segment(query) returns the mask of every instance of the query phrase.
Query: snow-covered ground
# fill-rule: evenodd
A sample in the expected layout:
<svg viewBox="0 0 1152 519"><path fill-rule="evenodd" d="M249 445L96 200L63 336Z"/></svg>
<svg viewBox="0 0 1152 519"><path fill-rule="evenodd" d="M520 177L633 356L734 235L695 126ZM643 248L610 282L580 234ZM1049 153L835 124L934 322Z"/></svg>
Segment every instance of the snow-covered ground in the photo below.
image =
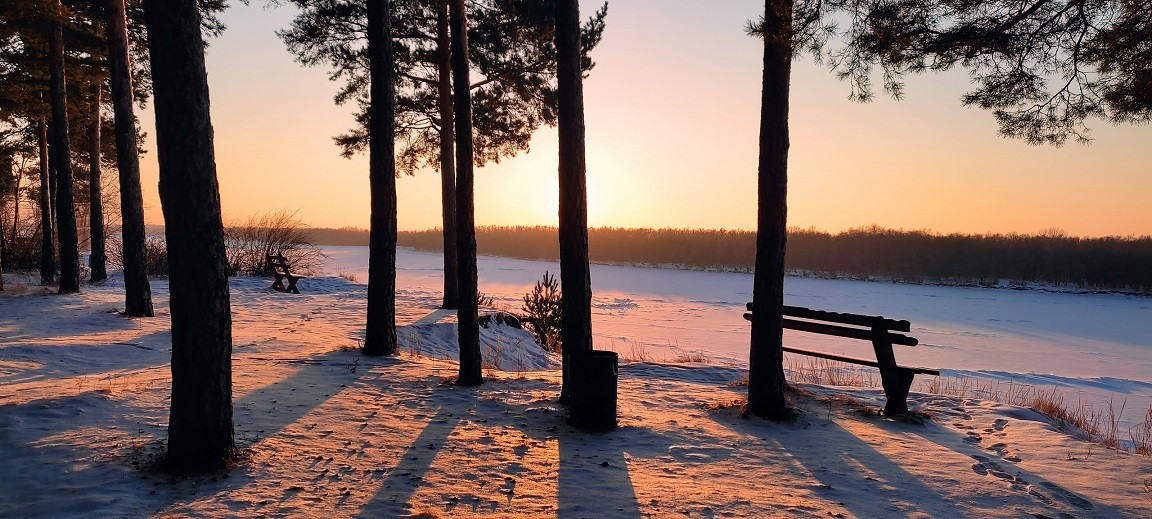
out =
<svg viewBox="0 0 1152 519"><path fill-rule="evenodd" d="M875 416L883 397L878 390L804 385L814 396L792 395L800 413L788 424L743 417L733 403L744 395L740 367L658 362L623 363L619 383L619 428L606 434L583 433L567 425L555 401L559 382L554 359L536 348L523 332L500 325L484 332L487 383L476 389L445 384L455 372L452 314L435 310L439 298L436 256L402 253L398 306L402 355L396 358L365 358L355 350L363 335L366 286L335 277L314 277L300 282L300 296L269 291L267 279L232 279L236 432L247 459L228 472L175 480L137 468L161 449L166 432L170 344L167 282L154 279L155 319L119 317L123 290L120 276L75 295L49 295L30 278L5 274L6 290L0 297L0 517L434 517L457 516L554 517L1152 517L1152 458L1110 450L1078 439L1034 411L972 398L915 393L910 404L933 417L920 425ZM594 284L618 271L623 289L598 291L597 332L604 343L615 333L632 341L650 341L671 329L679 349L725 353L691 342L710 326L735 332L746 290L723 296L725 288L707 273L650 273L668 283L640 291L642 272L594 267ZM483 259L482 291L511 298L541 274L514 260ZM671 318L643 337L603 324L618 314ZM875 307L847 304L876 298L847 295L832 300L832 309L861 312ZM923 341L935 345L922 331L947 328L886 309L876 312L913 320ZM803 293L789 280L790 302L817 307L821 296ZM1099 375L1087 370L1063 375L1077 384ZM700 313L710 300L736 306ZM944 360L952 349L919 347ZM1133 385L1149 374L1117 376ZM1147 350L1129 361L1148 364ZM1047 350L1038 353L1036 363L1050 362ZM963 316L966 303L953 303Z"/></svg>
<svg viewBox="0 0 1152 519"><path fill-rule="evenodd" d="M897 347L897 360L908 365L941 368L945 376L966 379L971 386L1002 388L1022 384L1059 390L1070 406L1080 401L1105 414L1110 400L1116 412L1124 407L1119 426L1123 433L1143 419L1152 402L1152 298L1111 294L1078 294L1029 290L990 289L788 277L785 284L787 304L823 310L879 315L910 321L919 347ZM616 350L623 355L661 361L700 356L719 364L746 366L749 347L749 323L742 318L745 303L751 300L752 276L748 274L591 265L595 348ZM559 266L550 262L484 257L478 258L479 289L511 310L519 310L522 297L547 269L556 276ZM401 250L398 254L398 291L434 307L440 299L442 258L439 254ZM872 355L869 343L787 330L786 344L864 357ZM330 271L354 275L359 283L367 283L367 247L327 247ZM790 360L803 364L806 356Z"/></svg>

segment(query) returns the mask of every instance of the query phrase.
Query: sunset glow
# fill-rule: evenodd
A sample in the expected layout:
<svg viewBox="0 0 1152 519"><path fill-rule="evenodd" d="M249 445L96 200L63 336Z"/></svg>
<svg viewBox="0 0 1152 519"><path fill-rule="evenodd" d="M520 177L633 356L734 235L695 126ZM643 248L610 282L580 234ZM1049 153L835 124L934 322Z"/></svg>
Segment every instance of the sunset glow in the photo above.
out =
<svg viewBox="0 0 1152 519"><path fill-rule="evenodd" d="M1037 147L999 137L991 113L959 106L968 81L963 72L908 78L906 99L896 102L881 96L873 103L847 102L848 87L805 56L796 62L792 78L789 225L835 231L867 225L952 232L1033 232L1052 227L1085 236L1152 234L1152 129L1146 126L1114 126L1099 120L1090 121L1095 141L1091 146ZM597 65L585 82L589 211L591 226L753 229L755 225L761 45L743 32L745 22L756 17L764 3L742 0L707 5L684 1L635 0L610 3L604 40L593 54ZM237 4L223 15L229 30L209 43L208 62L216 140L216 155L225 217L236 220L257 213L288 209L313 227L368 227L367 158L342 159L330 138L352 126L351 107L335 107L331 101L337 86L327 80L326 70L300 67L272 32L287 26L293 14L290 8L267 9ZM556 221L556 133L550 128L537 133L530 153L477 169L476 216L478 225L554 225ZM401 230L440 227L439 173L429 170L399 180L399 219ZM143 157L145 196L149 223L161 223L154 152ZM139 114L150 137L144 147L154 151L151 106ZM582 2L582 12L590 14L598 2Z"/></svg>

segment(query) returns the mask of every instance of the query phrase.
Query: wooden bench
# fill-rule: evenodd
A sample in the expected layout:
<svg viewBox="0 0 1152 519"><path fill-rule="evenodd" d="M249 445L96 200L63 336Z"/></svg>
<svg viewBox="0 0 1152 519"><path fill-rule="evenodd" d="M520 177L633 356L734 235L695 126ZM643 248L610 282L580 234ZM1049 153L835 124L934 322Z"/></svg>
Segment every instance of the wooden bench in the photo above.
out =
<svg viewBox="0 0 1152 519"><path fill-rule="evenodd" d="M275 278L271 288L277 291L298 294L300 293L297 285L297 281L306 277L290 273L289 266L284 256L276 254L267 254L267 260ZM287 280L287 286L283 283Z"/></svg>
<svg viewBox="0 0 1152 519"><path fill-rule="evenodd" d="M871 341L876 355L876 361L861 358L784 346L783 351L843 362L879 368L887 400L884 410L885 415L893 416L908 413L907 399L915 374L940 375L939 370L927 368L898 366L894 358L892 344L914 346L919 343L916 338L891 331L910 332L910 323L906 320L893 320L882 317L814 310L808 308L784 305L783 327L795 330ZM752 302L746 304L748 312L744 314L744 319L752 321Z"/></svg>

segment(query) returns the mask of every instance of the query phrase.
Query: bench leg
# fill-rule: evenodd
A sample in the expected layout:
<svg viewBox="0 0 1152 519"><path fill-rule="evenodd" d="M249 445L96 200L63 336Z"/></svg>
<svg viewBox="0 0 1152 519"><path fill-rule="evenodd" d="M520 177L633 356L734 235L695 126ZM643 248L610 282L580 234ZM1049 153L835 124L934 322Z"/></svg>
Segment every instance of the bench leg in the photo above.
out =
<svg viewBox="0 0 1152 519"><path fill-rule="evenodd" d="M903 369L896 364L891 343L888 339L887 330L883 328L872 328L872 340L882 379L882 383L887 399L884 414L888 416L894 416L908 413L907 398L915 373L909 370Z"/></svg>
<svg viewBox="0 0 1152 519"><path fill-rule="evenodd" d="M297 282L299 278L288 276L288 285L285 291L291 293L296 294L300 294L300 293L297 287Z"/></svg>
<svg viewBox="0 0 1152 519"><path fill-rule="evenodd" d="M895 377L883 377L882 380L887 399L884 411L885 416L896 416L908 413L907 399L915 374L912 370L896 369ZM893 378L896 380L888 380Z"/></svg>
<svg viewBox="0 0 1152 519"><path fill-rule="evenodd" d="M277 274L273 283L270 288L271 288L279 292L285 292L286 290L283 284L283 276Z"/></svg>

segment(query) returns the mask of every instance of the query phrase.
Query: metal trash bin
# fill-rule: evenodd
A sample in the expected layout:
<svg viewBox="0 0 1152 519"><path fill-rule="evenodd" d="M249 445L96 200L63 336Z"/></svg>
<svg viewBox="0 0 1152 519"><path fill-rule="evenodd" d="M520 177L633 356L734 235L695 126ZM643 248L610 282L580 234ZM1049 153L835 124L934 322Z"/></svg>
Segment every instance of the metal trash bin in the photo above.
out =
<svg viewBox="0 0 1152 519"><path fill-rule="evenodd" d="M607 431L615 428L617 421L617 400L618 354L612 351L590 350L573 352L571 359L571 379L572 385L569 404L569 423L578 428L590 431Z"/></svg>

